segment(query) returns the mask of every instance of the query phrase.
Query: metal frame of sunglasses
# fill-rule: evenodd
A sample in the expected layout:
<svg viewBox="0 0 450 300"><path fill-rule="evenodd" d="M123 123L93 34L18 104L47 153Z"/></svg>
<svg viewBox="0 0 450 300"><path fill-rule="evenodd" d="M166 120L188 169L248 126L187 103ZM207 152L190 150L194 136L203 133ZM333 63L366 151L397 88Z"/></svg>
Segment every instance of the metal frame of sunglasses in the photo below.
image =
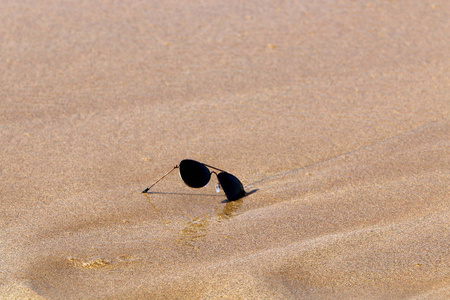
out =
<svg viewBox="0 0 450 300"><path fill-rule="evenodd" d="M249 194L245 191L243 186L239 179L233 175L225 171L212 166L189 159L185 159L175 166L168 172L144 190L141 193L148 193L151 188L168 175L174 170L178 168L180 173L180 176L184 183L190 187L195 188L200 188L205 186L210 182L211 174L215 174L219 182L219 184L229 201L237 200ZM211 171L207 168L213 169L220 172Z"/></svg>

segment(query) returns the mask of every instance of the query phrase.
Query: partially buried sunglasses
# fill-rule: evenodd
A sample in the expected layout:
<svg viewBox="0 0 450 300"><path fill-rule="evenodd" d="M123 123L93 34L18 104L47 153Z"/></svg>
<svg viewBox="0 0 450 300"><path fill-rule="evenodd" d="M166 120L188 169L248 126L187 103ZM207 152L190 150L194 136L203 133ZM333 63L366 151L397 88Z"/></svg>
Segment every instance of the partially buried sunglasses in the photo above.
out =
<svg viewBox="0 0 450 300"><path fill-rule="evenodd" d="M155 185L175 169L179 168L180 176L186 185L193 188L200 188L206 186L210 180L212 172L216 175L219 182L219 186L215 188L218 192L222 188L228 200L231 201L244 197L246 193L242 184L238 178L233 175L222 170L190 159L183 160L171 170L151 185L141 192L146 193ZM208 167L217 171L219 171L219 173L209 170Z"/></svg>

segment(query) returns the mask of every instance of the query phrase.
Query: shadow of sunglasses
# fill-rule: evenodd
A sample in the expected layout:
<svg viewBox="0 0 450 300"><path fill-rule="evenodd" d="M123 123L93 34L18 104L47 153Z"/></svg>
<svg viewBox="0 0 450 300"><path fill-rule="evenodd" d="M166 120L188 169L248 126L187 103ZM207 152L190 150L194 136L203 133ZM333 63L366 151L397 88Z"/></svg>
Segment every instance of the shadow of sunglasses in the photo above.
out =
<svg viewBox="0 0 450 300"><path fill-rule="evenodd" d="M148 193L150 189L175 169L179 169L180 176L186 185L193 188L200 188L206 186L210 180L211 174L215 174L219 182L219 187L221 187L229 201L234 201L247 195L242 184L238 178L231 174L223 170L189 159L185 159L180 162L179 165L174 166L171 170L151 185L145 189L142 193ZM208 168L216 170L211 172Z"/></svg>

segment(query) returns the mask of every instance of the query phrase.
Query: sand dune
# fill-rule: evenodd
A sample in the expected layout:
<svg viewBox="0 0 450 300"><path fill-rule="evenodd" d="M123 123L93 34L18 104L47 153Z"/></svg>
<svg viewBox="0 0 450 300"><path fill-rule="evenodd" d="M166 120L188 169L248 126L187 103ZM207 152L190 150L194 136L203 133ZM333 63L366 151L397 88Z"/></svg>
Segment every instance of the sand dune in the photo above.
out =
<svg viewBox="0 0 450 300"><path fill-rule="evenodd" d="M450 150L449 6L445 1L429 2L280 2L266 1L244 4L226 1L188 2L176 1L68 2L60 3L42 0L30 2L2 1L0 5L0 67L0 179L0 299L446 299L450 297L450 223L449 188ZM238 201L227 202L224 194L215 192L216 177L202 189L189 189L174 171L145 195L140 192L186 157L224 169L237 176L251 193Z"/></svg>

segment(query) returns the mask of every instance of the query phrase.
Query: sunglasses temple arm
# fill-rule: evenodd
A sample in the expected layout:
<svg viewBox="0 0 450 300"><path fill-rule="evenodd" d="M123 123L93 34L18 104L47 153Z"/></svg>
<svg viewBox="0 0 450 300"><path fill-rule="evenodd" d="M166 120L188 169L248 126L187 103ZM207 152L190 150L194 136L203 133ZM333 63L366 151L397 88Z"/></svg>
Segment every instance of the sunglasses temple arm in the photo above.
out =
<svg viewBox="0 0 450 300"><path fill-rule="evenodd" d="M174 170L180 166L177 165L175 166L168 172L159 179L152 184L144 190L143 189L142 193L146 193L155 185L164 178L168 175Z"/></svg>

